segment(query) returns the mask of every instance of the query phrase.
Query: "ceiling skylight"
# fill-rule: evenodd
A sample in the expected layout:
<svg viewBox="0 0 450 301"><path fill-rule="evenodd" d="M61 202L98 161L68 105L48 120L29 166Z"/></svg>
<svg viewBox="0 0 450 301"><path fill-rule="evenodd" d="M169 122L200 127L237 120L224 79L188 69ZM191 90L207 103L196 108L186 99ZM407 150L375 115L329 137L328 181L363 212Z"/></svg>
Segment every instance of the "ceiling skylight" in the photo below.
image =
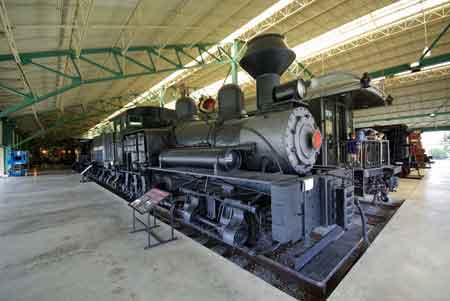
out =
<svg viewBox="0 0 450 301"><path fill-rule="evenodd" d="M327 32L302 44L298 45L293 48L297 55L297 59L301 61L310 57L316 56L328 50L350 42L355 39L359 38L372 32L394 24L403 20L417 15L423 12L448 2L448 0L401 0L399 1L370 13ZM294 0L281 0L256 17L221 41L218 46L231 42L247 31L288 5ZM102 123L106 122L117 115L141 102L145 101L149 96L158 94L160 89L187 71L188 70L181 70L173 73L128 104L123 108L108 117ZM215 95L224 82L224 78L192 93L191 96L198 97L202 95ZM239 84L245 84L253 79L244 71L240 71L238 75ZM226 79L225 83L229 83L231 79L230 77ZM191 66L196 63L194 61L186 65ZM217 50L217 46L212 48L212 51Z"/></svg>
<svg viewBox="0 0 450 301"><path fill-rule="evenodd" d="M356 39L387 26L390 26L407 18L415 16L426 10L430 9L448 2L447 0L402 0L395 3L375 11L336 28L297 46L293 47L299 61L318 55L328 50ZM223 82L223 79L192 93L194 97L204 94L213 95L217 92ZM239 84L244 84L251 80L246 72L242 71L238 74Z"/></svg>
<svg viewBox="0 0 450 301"><path fill-rule="evenodd" d="M297 59L301 61L305 59L319 54L342 44L348 43L355 39L374 31L390 25L423 12L424 11L448 2L447 0L402 0L368 14L325 33L293 48L297 55Z"/></svg>
<svg viewBox="0 0 450 301"><path fill-rule="evenodd" d="M290 4L296 0L280 0L264 11L259 15L252 19L244 25L226 37L215 46L208 51L212 53L216 52L219 46L233 42L237 38L249 30L253 28L275 14L279 11L286 7ZM189 71L185 69L184 70L180 70L173 73L151 88L126 105L121 109L115 112L109 116L99 124L93 128L88 131L90 131L103 124L128 109L135 106L136 104L144 101L151 96L156 94L165 86L170 83L178 77ZM185 65L188 67L191 67L198 63L195 60ZM200 56L195 59L201 60Z"/></svg>

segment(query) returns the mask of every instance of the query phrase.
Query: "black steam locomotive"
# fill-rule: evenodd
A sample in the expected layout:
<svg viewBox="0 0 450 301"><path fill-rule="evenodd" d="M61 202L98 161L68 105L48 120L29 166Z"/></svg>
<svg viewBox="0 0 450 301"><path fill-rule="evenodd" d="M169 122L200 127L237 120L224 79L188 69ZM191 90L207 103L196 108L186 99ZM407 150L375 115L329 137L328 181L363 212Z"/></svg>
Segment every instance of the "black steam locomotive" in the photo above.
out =
<svg viewBox="0 0 450 301"><path fill-rule="evenodd" d="M295 243L308 237L314 230L319 228L324 231L338 227L344 230L352 224L354 200L353 176L350 170L326 163L328 158L337 158L342 144L352 129L348 106L337 113L342 108L333 102L334 114L329 125L329 117L323 107L331 104L334 95L351 95L350 100L355 98L355 92L372 94L357 87L346 94L342 90L337 94L322 94L320 105L304 102L310 90L314 93L317 82L298 80L280 84L280 77L295 59L295 53L287 47L281 34L265 34L257 37L250 41L246 52L239 65L257 80L257 111L247 114L243 109L244 95L239 86L231 84L223 86L218 93L218 112L216 118L198 119L196 104L193 99L184 96L176 102L176 110L152 107L140 107L128 110L114 120L114 132L96 137L93 142L92 151L94 164L88 173L89 177L130 201L139 197L153 187L170 192L174 197L158 204L157 210L174 213L178 220L232 246L245 246L255 250L262 250L275 244ZM338 131L341 139L335 139ZM315 165L318 158L321 165ZM348 99L340 99L348 104Z"/></svg>

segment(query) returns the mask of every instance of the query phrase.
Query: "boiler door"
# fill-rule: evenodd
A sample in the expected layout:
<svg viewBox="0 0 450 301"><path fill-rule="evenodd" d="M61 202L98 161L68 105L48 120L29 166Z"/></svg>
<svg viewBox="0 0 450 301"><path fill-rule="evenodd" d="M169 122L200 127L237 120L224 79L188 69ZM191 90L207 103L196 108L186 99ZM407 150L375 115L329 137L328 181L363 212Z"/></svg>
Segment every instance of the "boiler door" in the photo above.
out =
<svg viewBox="0 0 450 301"><path fill-rule="evenodd" d="M316 157L320 149L322 139L320 131L317 128L315 124L314 119L308 109L303 107L299 107L294 109L289 117L288 125L286 131L285 137L286 149L291 167L298 173L303 174L309 172L316 161Z"/></svg>

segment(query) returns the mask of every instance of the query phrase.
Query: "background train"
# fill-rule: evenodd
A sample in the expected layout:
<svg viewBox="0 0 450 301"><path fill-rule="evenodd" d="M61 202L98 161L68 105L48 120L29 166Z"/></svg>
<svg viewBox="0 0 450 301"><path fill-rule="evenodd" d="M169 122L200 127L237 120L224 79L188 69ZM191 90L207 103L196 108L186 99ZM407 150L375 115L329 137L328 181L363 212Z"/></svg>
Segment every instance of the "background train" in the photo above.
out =
<svg viewBox="0 0 450 301"><path fill-rule="evenodd" d="M243 114L244 95L238 85L225 85L219 90L217 117L204 119L199 118L194 100L184 96L176 102L176 110L152 107L141 107L128 110L113 120L113 132L96 137L90 145L93 164L88 173L89 177L130 201L139 197L151 188L155 187L172 193L172 199L158 204L158 210L164 213L173 212L180 221L232 246L245 246L254 251L262 251L276 244L296 243L307 239L314 230L320 229L322 234L338 226L346 231L353 222L354 192L354 166L348 168L345 146L353 129L351 110L360 107L384 104L382 95L373 88L362 88L357 78L335 74L316 78L306 82L300 79L281 84L280 77L295 59L295 53L287 47L281 35L266 33L249 41L246 52L239 64L257 81L256 111ZM381 150L387 142L379 141L374 149L379 152L365 161L361 160L357 169L374 171L370 173L363 172L364 185L371 184L370 179L377 178L385 191L392 172L386 172L392 167ZM332 84L338 80L350 81L350 85L338 89ZM371 192L364 186L360 194Z"/></svg>

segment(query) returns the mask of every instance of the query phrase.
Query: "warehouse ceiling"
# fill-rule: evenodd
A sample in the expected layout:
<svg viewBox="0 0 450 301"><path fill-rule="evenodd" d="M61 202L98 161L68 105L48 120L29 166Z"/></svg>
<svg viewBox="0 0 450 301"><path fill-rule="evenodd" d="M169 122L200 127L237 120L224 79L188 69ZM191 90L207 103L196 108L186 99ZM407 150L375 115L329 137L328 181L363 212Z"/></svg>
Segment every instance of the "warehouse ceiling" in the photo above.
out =
<svg viewBox="0 0 450 301"><path fill-rule="evenodd" d="M164 85L185 86L198 95L202 93L202 88L224 82L230 70L226 55L221 57L200 62L201 68L177 70L188 66L197 56L216 43L232 37L246 39L259 32L277 32L285 34L288 44L296 48L299 61L315 76L338 70L350 71L358 75L418 61L425 47L430 44L450 22L450 1L328 0L254 0L250 1L148 0L57 0L53 1L1 0L2 26L0 34L0 108L26 135L47 134L58 138L80 135L135 99L158 106L161 81L167 79ZM354 112L357 125L405 123L412 127L450 126L450 66L443 64L411 74L400 73L393 77L379 77L372 81L394 97L393 106ZM445 55L450 53L450 33L446 33L436 44L427 58L440 57L450 61ZM246 94L250 99L254 94L254 84L252 80L242 83ZM168 88L162 98L168 103L175 97L177 88ZM286 79L296 75L310 77L300 69L296 72L286 74ZM318 46L330 43L323 50ZM229 45L223 45L226 54ZM339 35L346 39L339 42ZM207 92L214 94L216 89ZM182 47L182 51L173 51Z"/></svg>

